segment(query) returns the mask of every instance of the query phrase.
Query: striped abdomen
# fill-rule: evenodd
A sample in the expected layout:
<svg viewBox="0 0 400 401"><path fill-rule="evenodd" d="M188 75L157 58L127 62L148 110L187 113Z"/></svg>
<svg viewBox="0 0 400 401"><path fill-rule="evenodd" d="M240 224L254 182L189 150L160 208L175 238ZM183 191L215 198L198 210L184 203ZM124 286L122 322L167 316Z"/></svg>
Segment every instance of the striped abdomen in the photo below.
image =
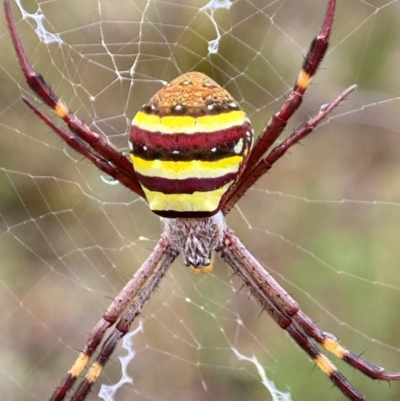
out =
<svg viewBox="0 0 400 401"><path fill-rule="evenodd" d="M236 102L226 91L205 75L197 72L191 72L180 76L158 92L142 107L133 120L129 135L131 158L136 172L152 211L164 217L204 217L213 215L221 208L224 195L238 177L252 142L252 130L249 120Z"/></svg>

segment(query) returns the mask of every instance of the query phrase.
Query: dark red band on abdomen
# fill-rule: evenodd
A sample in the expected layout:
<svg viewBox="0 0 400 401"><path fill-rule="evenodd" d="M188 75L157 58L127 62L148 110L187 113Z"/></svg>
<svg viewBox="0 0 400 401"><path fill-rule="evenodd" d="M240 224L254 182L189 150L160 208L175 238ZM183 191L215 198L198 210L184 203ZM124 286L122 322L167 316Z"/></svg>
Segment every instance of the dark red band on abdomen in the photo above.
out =
<svg viewBox="0 0 400 401"><path fill-rule="evenodd" d="M131 126L129 134L129 139L133 145L140 145L150 147L161 147L167 150L178 150L184 148L191 148L195 147L200 148L210 149L221 146L227 142L233 142L246 137L245 133L252 130L250 123L247 122L240 126L236 126L226 129L208 133L202 132L191 134L180 133L168 134L164 134L160 132L150 132L133 125Z"/></svg>
<svg viewBox="0 0 400 401"><path fill-rule="evenodd" d="M190 161L194 160L209 161L217 161L228 157L242 155L247 151L250 146L251 136L246 135L248 125L234 127L228 130L222 130L215 133L177 134L165 134L149 132L133 126L130 133L131 137L131 153L135 156L145 160L178 161ZM236 149L236 145L242 140L243 142L241 149Z"/></svg>
<svg viewBox="0 0 400 401"><path fill-rule="evenodd" d="M155 191L167 194L191 194L195 192L207 192L215 190L234 180L237 176L237 173L229 173L220 177L212 178L190 178L178 180L156 177L150 177L142 175L136 172L139 182L150 191Z"/></svg>

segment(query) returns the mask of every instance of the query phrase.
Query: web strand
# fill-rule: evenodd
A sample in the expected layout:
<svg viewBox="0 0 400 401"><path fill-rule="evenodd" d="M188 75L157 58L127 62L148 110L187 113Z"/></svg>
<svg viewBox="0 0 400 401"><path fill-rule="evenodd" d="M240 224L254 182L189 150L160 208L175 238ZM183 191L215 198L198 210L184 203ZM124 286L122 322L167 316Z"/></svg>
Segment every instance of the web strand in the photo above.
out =
<svg viewBox="0 0 400 401"><path fill-rule="evenodd" d="M400 155L399 129L400 81L397 65L399 1L368 2L357 0L351 3L339 1L330 48L322 67L310 87L301 109L288 126L287 134L317 112L320 107L354 82L359 87L330 120L284 157L238 204L227 220L239 238L313 319L352 349L392 370L398 369L399 351L397 306L399 301L398 248L400 209L398 176ZM35 102L23 79L4 26L0 39L2 49L0 117L0 253L0 317L1 399L45 400L78 353L90 330L110 302L147 257L160 235L160 221L149 213L146 203L121 186L104 184L97 170L63 143L23 105L20 93ZM317 34L324 11L324 2L255 1L199 2L122 1L119 6L104 0L69 2L11 3L17 28L35 70L40 71L66 105L90 127L120 149L128 151L126 133L134 113L161 86L184 71L201 69L230 91L249 116L258 133L283 102L297 76L311 39ZM210 400L246 394L253 400L287 400L336 398L330 384L265 315L223 263L217 261L212 275L194 275L177 260L142 316L140 330L133 330L131 351L120 349L105 370L100 384L112 386L124 382L109 399L166 400L177 394ZM354 383L371 399L396 400L398 390L354 376ZM131 356L130 362L120 364L117 356ZM101 385L97 385L90 399L96 400ZM351 371L344 368L344 373L353 379Z"/></svg>

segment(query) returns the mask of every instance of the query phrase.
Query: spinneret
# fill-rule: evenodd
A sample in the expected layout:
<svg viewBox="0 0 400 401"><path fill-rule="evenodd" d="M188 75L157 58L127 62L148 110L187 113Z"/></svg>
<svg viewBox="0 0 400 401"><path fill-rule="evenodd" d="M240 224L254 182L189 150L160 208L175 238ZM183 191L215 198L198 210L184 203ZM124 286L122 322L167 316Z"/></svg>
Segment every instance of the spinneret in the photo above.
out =
<svg viewBox="0 0 400 401"><path fill-rule="evenodd" d="M228 92L204 74L197 72L191 72L182 75L160 90L142 107L133 120L129 136L131 157L137 176L152 211L164 217L205 217L213 215L221 209L224 196L239 176L245 163L252 141L252 127L246 115Z"/></svg>

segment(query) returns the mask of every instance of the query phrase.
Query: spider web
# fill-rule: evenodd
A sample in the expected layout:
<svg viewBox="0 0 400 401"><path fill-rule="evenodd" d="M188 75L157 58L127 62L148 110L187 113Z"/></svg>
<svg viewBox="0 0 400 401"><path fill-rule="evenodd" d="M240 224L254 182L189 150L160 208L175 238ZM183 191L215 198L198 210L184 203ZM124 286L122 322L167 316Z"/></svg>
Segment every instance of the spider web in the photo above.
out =
<svg viewBox="0 0 400 401"><path fill-rule="evenodd" d="M324 330L333 333L348 347L390 370L400 370L399 306L400 302L399 246L400 230L400 106L399 39L400 0L339 1L332 44L323 66L307 93L304 104L288 126L288 133L349 85L358 83L358 89L321 127L273 168L228 216L228 223L245 244L300 304L303 310ZM25 107L19 95L31 96L24 81L1 16L0 170L0 383L0 398L10 400L46 400L73 362L105 308L147 256L160 235L160 220L148 211L146 204L120 185L116 185L70 149ZM107 136L117 146L127 151L126 131L136 110L166 82L188 70L202 70L226 87L240 103L259 132L290 91L310 42L321 24L327 1L203 0L170 1L152 0L110 2L105 0L22 2L12 2L13 15L29 58L65 103L94 130ZM343 398L294 344L254 302L228 267L218 260L211 275L195 275L179 261L175 262L130 334L109 362L89 399L120 400L220 399L277 400L337 400ZM398 400L400 385L378 384L334 361L369 399Z"/></svg>

